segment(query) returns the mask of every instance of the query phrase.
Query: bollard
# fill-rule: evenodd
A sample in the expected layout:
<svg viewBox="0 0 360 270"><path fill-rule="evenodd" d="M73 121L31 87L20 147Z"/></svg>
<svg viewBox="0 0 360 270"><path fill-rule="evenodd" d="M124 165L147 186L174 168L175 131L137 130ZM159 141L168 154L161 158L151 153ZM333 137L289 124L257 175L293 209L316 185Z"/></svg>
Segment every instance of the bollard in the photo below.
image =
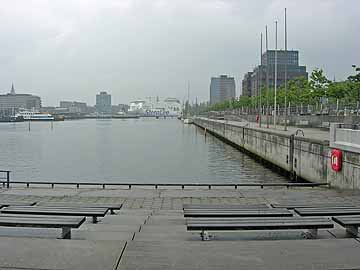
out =
<svg viewBox="0 0 360 270"><path fill-rule="evenodd" d="M8 171L6 172L7 176L7 188L11 187L10 186L10 171Z"/></svg>

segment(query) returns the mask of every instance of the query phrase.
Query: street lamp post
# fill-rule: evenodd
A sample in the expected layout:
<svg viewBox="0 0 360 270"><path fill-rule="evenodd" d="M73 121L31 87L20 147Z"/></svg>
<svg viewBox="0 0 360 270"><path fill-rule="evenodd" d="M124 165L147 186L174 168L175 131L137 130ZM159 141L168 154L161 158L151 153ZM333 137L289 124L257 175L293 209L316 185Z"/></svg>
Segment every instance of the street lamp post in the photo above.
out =
<svg viewBox="0 0 360 270"><path fill-rule="evenodd" d="M277 106L277 31L278 21L275 21L275 66L274 83L274 127L276 130L276 124Z"/></svg>

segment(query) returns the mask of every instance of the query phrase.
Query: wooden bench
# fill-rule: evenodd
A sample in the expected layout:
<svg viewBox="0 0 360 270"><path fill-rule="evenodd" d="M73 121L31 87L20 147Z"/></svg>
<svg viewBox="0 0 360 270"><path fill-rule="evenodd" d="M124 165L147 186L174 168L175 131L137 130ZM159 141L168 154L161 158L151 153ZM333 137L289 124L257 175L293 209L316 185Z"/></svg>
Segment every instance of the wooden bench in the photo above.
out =
<svg viewBox="0 0 360 270"><path fill-rule="evenodd" d="M36 201L23 201L19 200L21 201L9 200L0 200L0 208L11 206L31 206L36 204Z"/></svg>
<svg viewBox="0 0 360 270"><path fill-rule="evenodd" d="M183 210L200 209L262 209L266 208L265 209L269 208L266 204L262 204L246 205L221 205L203 204L184 204L183 206Z"/></svg>
<svg viewBox="0 0 360 270"><path fill-rule="evenodd" d="M269 209L202 209L184 210L184 217L199 217L197 218L206 217L221 217L225 218L238 217L288 217L294 215L289 210L285 209L273 209L267 208Z"/></svg>
<svg viewBox="0 0 360 270"><path fill-rule="evenodd" d="M61 207L39 206L12 206L1 209L1 213L14 214L18 214L41 215L50 215L73 216L79 216L92 217L93 223L97 223L97 218L105 216L109 209L107 208L95 208L73 207Z"/></svg>
<svg viewBox="0 0 360 270"><path fill-rule="evenodd" d="M329 207L327 208L295 208L294 211L301 216L334 216L353 215L360 215L360 208L358 207Z"/></svg>
<svg viewBox="0 0 360 270"><path fill-rule="evenodd" d="M61 238L66 239L71 239L71 228L79 228L81 224L85 222L85 217L70 217L50 216L28 215L18 215L0 214L0 226L9 227L24 227L47 228L62 228Z"/></svg>
<svg viewBox="0 0 360 270"><path fill-rule="evenodd" d="M301 230L305 229L308 230L311 237L316 238L318 229L324 229L333 228L334 226L329 218L321 218L285 217L278 217L276 218L267 217L263 218L249 218L227 219L213 219L193 218L187 219L187 231L201 231L200 235L203 240L209 240L209 235L207 231L223 231L246 230L287 230L294 229Z"/></svg>
<svg viewBox="0 0 360 270"><path fill-rule="evenodd" d="M100 203L102 204L94 203L87 203L67 202L40 202L36 205L42 206L59 207L68 207L95 208L108 208L110 212L110 214L115 214L114 210L120 210L122 206L122 204L116 204Z"/></svg>
<svg viewBox="0 0 360 270"><path fill-rule="evenodd" d="M332 207L343 208L354 207L355 205L351 203L282 203L278 204L272 204L270 205L274 208L284 208L288 209L303 208L327 208Z"/></svg>
<svg viewBox="0 0 360 270"><path fill-rule="evenodd" d="M337 223L346 228L347 233L348 233L357 237L358 235L358 228L360 225L360 216L345 216L341 217L332 217L333 220Z"/></svg>

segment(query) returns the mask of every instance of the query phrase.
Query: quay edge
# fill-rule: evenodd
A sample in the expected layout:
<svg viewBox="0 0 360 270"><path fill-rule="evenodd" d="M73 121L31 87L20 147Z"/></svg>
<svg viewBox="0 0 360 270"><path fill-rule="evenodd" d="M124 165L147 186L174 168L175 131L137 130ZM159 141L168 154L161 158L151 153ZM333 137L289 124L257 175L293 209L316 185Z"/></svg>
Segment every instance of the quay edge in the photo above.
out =
<svg viewBox="0 0 360 270"><path fill-rule="evenodd" d="M330 162L330 158L332 149L327 140L322 140L311 138L296 136L292 134L284 134L276 131L249 127L231 124L224 121L217 120L200 117L196 117L193 122L197 126L246 153L269 166L276 168L279 172L284 174L294 181L302 179L314 183L327 183L332 187L343 189L351 189L360 190L360 154L343 150L343 155L342 170L338 172L332 170Z"/></svg>

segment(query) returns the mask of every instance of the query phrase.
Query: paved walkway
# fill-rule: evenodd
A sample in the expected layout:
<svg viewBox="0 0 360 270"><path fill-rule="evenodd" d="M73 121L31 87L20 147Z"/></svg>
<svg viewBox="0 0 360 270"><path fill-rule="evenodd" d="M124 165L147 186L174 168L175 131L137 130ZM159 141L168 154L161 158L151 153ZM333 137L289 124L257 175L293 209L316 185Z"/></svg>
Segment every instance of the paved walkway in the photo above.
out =
<svg viewBox="0 0 360 270"><path fill-rule="evenodd" d="M245 122L225 120L216 120L210 119L213 121L217 121L223 123L228 123L234 125L243 127L245 126L256 129L263 130L269 130L276 133L281 134L290 135L294 134L298 131L298 136L303 136L307 138L325 141L326 139L328 142L330 134L329 130L317 128L313 128L299 127L289 126L287 127L288 131L284 131L284 126L277 125L276 129L273 125L269 125L268 129L266 124L262 123L262 127L260 128L258 123L250 122Z"/></svg>
<svg viewBox="0 0 360 270"><path fill-rule="evenodd" d="M319 240L303 240L301 231L226 232L216 233L213 241L201 242L198 233L186 231L182 208L184 203L223 204L247 204L297 202L305 203L348 202L360 205L359 192L342 192L325 188L240 188L236 190L231 188L197 189L167 189L134 188L130 190L117 188L111 189L33 188L0 189L0 200L20 200L46 202L123 203L123 208L114 215L108 215L95 224L88 221L78 229L73 231L73 239L69 240L56 239L61 232L57 229L33 229L0 227L0 269L155 269L320 269L360 269L360 239L346 237L344 228L337 226L331 230L319 230Z"/></svg>

